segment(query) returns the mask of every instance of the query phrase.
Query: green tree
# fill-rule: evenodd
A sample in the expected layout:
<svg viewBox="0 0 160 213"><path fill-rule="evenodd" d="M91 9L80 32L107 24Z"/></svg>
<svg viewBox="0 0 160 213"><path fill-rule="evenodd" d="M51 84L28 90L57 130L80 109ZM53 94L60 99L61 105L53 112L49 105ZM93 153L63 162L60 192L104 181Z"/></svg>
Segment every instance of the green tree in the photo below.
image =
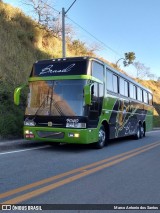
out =
<svg viewBox="0 0 160 213"><path fill-rule="evenodd" d="M118 63L120 60L124 60L123 61L124 66L128 66L128 65L132 64L136 57L135 58L135 53L133 52L129 52L124 54L124 58L121 58L117 61L115 66L114 67L118 68Z"/></svg>
<svg viewBox="0 0 160 213"><path fill-rule="evenodd" d="M135 57L135 53L134 52L128 52L128 53L125 53L125 64L124 64L126 67L127 65L132 64L136 57ZM126 65L125 64L126 64Z"/></svg>
<svg viewBox="0 0 160 213"><path fill-rule="evenodd" d="M74 50L76 55L87 55L88 51L87 47L85 46L85 42L83 42L78 39L79 40L73 40L71 44L71 48Z"/></svg>

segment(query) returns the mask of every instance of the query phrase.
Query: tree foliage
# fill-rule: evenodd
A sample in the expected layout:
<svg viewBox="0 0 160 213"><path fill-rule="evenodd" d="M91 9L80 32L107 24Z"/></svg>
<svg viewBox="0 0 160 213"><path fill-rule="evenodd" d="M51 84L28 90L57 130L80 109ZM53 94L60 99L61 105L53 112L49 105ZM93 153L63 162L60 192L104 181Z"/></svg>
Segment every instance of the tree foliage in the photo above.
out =
<svg viewBox="0 0 160 213"><path fill-rule="evenodd" d="M129 52L124 54L124 58L120 58L116 63L117 64L112 65L116 68L120 68L118 67L118 63L120 60L124 60L123 61L124 66L128 66L128 65L132 64L136 57L135 58L135 53L133 52Z"/></svg>
<svg viewBox="0 0 160 213"><path fill-rule="evenodd" d="M85 56L90 55L90 56L94 55L94 52L96 48L96 46L92 46L91 48L87 47L86 43L79 40L80 39L76 39L71 41L70 42L69 47L70 51L74 50L75 54L76 55L81 56Z"/></svg>
<svg viewBox="0 0 160 213"><path fill-rule="evenodd" d="M138 78L151 77L150 68L145 66L143 63L138 62L134 62L133 65L135 67L136 71L136 78Z"/></svg>
<svg viewBox="0 0 160 213"><path fill-rule="evenodd" d="M125 53L124 67L125 66L132 64L136 57L135 58L135 53L133 52L127 52L129 53Z"/></svg>

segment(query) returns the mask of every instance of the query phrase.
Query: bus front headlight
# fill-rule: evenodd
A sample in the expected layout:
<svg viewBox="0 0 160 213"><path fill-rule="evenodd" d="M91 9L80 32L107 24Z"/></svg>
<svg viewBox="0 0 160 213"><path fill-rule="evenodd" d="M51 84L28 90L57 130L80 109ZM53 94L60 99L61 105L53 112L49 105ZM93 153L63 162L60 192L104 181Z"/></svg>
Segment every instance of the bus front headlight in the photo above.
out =
<svg viewBox="0 0 160 213"><path fill-rule="evenodd" d="M30 120L26 120L28 121L24 121L24 125L27 126L35 126L36 125L34 121Z"/></svg>

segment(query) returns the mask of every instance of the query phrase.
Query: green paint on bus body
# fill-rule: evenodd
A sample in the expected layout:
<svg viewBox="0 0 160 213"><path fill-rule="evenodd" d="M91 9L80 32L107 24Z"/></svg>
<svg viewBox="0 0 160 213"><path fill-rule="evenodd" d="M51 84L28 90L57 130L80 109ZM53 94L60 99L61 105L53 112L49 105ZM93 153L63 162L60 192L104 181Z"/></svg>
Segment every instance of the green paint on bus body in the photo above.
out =
<svg viewBox="0 0 160 213"><path fill-rule="evenodd" d="M29 78L29 82L38 81L47 80L45 81L56 80L81 80L79 79L89 80L100 83L102 84L103 82L96 78L92 76L88 75L74 75L76 76L72 75L74 76L63 76L63 79L62 76L57 76L41 77L31 77Z"/></svg>
<svg viewBox="0 0 160 213"><path fill-rule="evenodd" d="M30 134L35 136L32 138L24 138L26 139L33 140L37 140L53 142L68 143L87 144L89 144L97 141L98 139L98 130L97 128L83 129L62 128L43 127L36 127L24 126L23 131L24 131L24 135L29 132ZM47 138L43 138L38 136L38 132L41 132L39 131L45 132L58 134L63 133L64 135L64 137L59 139Z"/></svg>

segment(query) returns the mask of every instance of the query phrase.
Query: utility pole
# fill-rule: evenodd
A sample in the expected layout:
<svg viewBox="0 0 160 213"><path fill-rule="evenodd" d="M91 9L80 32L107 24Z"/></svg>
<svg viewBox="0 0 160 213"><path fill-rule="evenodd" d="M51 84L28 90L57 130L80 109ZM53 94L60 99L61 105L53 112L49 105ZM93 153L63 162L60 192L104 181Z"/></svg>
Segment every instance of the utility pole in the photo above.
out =
<svg viewBox="0 0 160 213"><path fill-rule="evenodd" d="M63 58L66 57L66 47L65 32L65 16L70 9L76 1L77 0L75 0L68 9L66 12L64 8L62 8L62 56Z"/></svg>

